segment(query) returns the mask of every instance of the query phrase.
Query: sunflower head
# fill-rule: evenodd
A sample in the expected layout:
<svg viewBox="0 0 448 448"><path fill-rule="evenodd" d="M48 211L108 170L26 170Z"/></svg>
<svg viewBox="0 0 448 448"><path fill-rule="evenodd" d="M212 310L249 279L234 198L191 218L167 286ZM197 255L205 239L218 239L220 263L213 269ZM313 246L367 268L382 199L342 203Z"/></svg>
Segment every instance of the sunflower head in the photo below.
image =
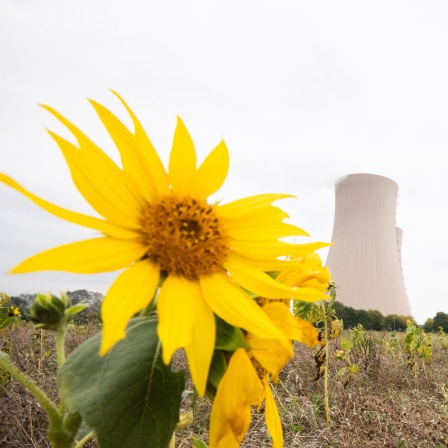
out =
<svg viewBox="0 0 448 448"><path fill-rule="evenodd" d="M156 264L169 275L181 276L191 281L197 280L202 276L216 273L221 270L229 252L229 240L225 227L216 212L213 206L208 204L203 200L187 196L182 197L172 194L162 198L158 201L146 205L143 214L142 232L148 247L147 256L150 261Z"/></svg>
<svg viewBox="0 0 448 448"><path fill-rule="evenodd" d="M168 364L177 348L185 348L193 381L200 395L204 394L209 369L214 350L216 331L215 316L263 340L277 340L289 352L290 344L284 332L274 324L252 298L258 296L273 299L291 298L315 301L326 297L324 290L275 280L267 272L282 271L294 261L302 259L328 243L294 244L281 240L288 237L309 236L305 231L294 225L283 222L289 216L272 202L292 196L285 194L262 194L237 200L226 204L212 204L207 201L210 195L218 191L226 179L229 166L228 148L222 139L199 165L192 139L182 120L177 119L168 166L164 165L141 124L126 102L115 94L130 116L132 127L128 127L108 109L95 101L90 102L114 143L121 159L118 165L74 124L49 106L43 106L72 133L74 140L70 141L50 131L67 163L75 186L97 215L90 216L55 205L33 194L6 175L0 173L0 181L19 191L44 209L61 218L95 231L91 238L53 248L31 257L14 268L11 273L55 270L86 274L119 271L118 276L108 290L102 304L103 329L100 355L105 355L115 344L126 336L126 324L134 315L149 306L155 296L159 321L157 333L163 348L163 361ZM55 326L67 307L52 295L39 298L34 308L34 318L40 325Z"/></svg>

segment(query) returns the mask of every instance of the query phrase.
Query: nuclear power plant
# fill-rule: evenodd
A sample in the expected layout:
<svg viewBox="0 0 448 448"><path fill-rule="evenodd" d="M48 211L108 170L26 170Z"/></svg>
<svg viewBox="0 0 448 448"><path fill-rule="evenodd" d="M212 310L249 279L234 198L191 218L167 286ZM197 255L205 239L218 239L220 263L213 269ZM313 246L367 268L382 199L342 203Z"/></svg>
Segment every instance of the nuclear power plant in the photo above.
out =
<svg viewBox="0 0 448 448"><path fill-rule="evenodd" d="M402 229L396 227L396 210L398 191L398 185L392 180L382 176L370 174L351 174L337 180L335 188L335 214L332 240L334 244L329 251L326 264L330 270L337 287L337 300L355 309L378 310L384 315L394 314L403 315L411 315L403 277L401 262Z"/></svg>

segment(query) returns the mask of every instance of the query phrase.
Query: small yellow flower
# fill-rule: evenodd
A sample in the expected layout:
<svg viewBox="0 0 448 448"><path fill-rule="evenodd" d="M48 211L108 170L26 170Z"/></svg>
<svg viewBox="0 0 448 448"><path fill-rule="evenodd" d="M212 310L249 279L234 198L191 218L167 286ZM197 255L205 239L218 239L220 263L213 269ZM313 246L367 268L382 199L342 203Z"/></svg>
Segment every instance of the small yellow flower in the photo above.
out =
<svg viewBox="0 0 448 448"><path fill-rule="evenodd" d="M277 383L279 373L292 357L292 350L288 350L280 341L261 339L254 334L248 333L246 338L252 350L239 349L232 355L227 369L218 387L210 418L210 448L235 448L239 446L247 431L251 418L251 406L260 406L265 399L265 419L268 430L272 438L273 448L279 448L283 446L283 433L277 408L268 379ZM311 346L318 344L318 333L311 323L296 318L290 313L288 305L281 301L268 302L261 308L278 329L280 329L288 340L297 340Z"/></svg>
<svg viewBox="0 0 448 448"><path fill-rule="evenodd" d="M8 316L11 317L17 317L21 316L21 315L20 311L18 307L10 306L8 310Z"/></svg>
<svg viewBox="0 0 448 448"><path fill-rule="evenodd" d="M149 304L154 296L161 278L167 276L157 297L157 309L159 317L158 334L162 343L164 362L168 364L174 352L181 347L185 348L193 381L199 394L203 396L215 341L215 313L232 325L244 329L261 338L284 338L283 333L273 325L265 314L242 288L268 298L288 297L314 301L326 295L312 288L292 288L275 281L264 272L282 270L287 263L286 258L299 259L327 243L291 244L278 240L283 237L308 235L298 227L282 222L288 215L271 203L290 196L282 194L268 194L249 197L223 205L209 204L206 199L221 187L227 175L229 160L226 144L221 141L198 168L192 139L182 121L178 118L167 172L141 125L127 104L117 95L131 117L134 129L130 131L115 115L98 103L90 101L121 155L121 166L117 166L102 150L72 123L49 106L43 106L68 128L77 140L77 146L50 131L69 166L74 183L86 200L102 218L93 217L65 209L41 199L4 174L0 174L0 180L23 194L43 208L61 218L101 232L98 237L57 247L31 257L14 268L11 273L53 270L90 274L124 269L109 289L102 305L103 333L100 354L104 356L125 334L126 324L131 317Z"/></svg>

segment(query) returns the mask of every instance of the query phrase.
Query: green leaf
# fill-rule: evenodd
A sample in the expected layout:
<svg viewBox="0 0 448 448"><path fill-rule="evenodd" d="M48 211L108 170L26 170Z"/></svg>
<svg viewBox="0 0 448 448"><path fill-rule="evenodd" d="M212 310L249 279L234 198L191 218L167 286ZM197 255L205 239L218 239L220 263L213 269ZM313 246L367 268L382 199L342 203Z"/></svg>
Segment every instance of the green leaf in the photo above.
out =
<svg viewBox="0 0 448 448"><path fill-rule="evenodd" d="M331 298L333 302L336 300L336 288L334 284L330 282L330 286L329 293Z"/></svg>
<svg viewBox="0 0 448 448"><path fill-rule="evenodd" d="M101 339L101 334L96 335L85 342L69 356L58 376L59 389L71 411L80 413L87 426L94 430L101 448L167 448L179 418L180 401L185 382L185 372L172 372L161 360L161 345L157 335L157 319L144 317L131 320L128 326L126 338L118 342L105 357L98 356Z"/></svg>
<svg viewBox="0 0 448 448"><path fill-rule="evenodd" d="M85 437L92 432L92 429L90 428L83 422L80 427L77 433L75 438L75 442L79 442Z"/></svg>
<svg viewBox="0 0 448 448"><path fill-rule="evenodd" d="M220 350L215 350L213 356L209 371L207 383L207 387L206 392L207 392L207 396L213 400L216 394L217 389L222 377L226 371L227 365L224 353Z"/></svg>
<svg viewBox="0 0 448 448"><path fill-rule="evenodd" d="M8 326L14 321L14 317L10 315L10 308L6 307L0 307L0 329L6 328Z"/></svg>
<svg viewBox="0 0 448 448"><path fill-rule="evenodd" d="M10 356L6 353L2 351L0 351L0 360L2 360L2 361L10 363L11 361L11 360Z"/></svg>
<svg viewBox="0 0 448 448"><path fill-rule="evenodd" d="M353 344L350 340L342 336L341 337L340 344L342 349L346 351L348 351L352 348Z"/></svg>
<svg viewBox="0 0 448 448"><path fill-rule="evenodd" d="M223 320L219 316L215 315L216 325L216 336L215 349L229 351L234 351L240 348L245 348L250 349L251 347L246 341L242 332L239 328L234 327Z"/></svg>
<svg viewBox="0 0 448 448"><path fill-rule="evenodd" d="M7 317L0 316L0 330L7 327L8 326L13 322L13 318L11 317L5 316Z"/></svg>
<svg viewBox="0 0 448 448"><path fill-rule="evenodd" d="M195 448L207 448L207 445L202 441L200 439L194 438L193 441L192 447Z"/></svg>
<svg viewBox="0 0 448 448"><path fill-rule="evenodd" d="M294 314L295 316L308 321L312 323L316 323L323 318L322 313L322 309L318 304L310 302L306 302L298 300L294 300Z"/></svg>
<svg viewBox="0 0 448 448"><path fill-rule="evenodd" d="M82 311L86 308L90 306L91 305L85 304L77 304L65 310L65 316L68 316L80 313Z"/></svg>

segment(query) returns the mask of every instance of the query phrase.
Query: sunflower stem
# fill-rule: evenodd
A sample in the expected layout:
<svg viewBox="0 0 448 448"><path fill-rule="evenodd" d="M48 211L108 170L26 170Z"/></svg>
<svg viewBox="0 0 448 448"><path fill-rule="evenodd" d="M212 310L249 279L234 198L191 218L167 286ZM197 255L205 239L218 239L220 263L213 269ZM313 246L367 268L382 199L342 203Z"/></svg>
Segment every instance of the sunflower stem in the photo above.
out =
<svg viewBox="0 0 448 448"><path fill-rule="evenodd" d="M331 425L330 413L329 402L329 393L328 389L329 371L328 372L329 364L329 355L330 357L329 348L329 339L328 316L326 303L322 301L321 304L323 316L324 323L325 345L325 357L324 380L324 390L325 410L327 425L330 429Z"/></svg>
<svg viewBox="0 0 448 448"><path fill-rule="evenodd" d="M56 332L56 351L59 370L62 367L65 362L66 358L65 353L65 337L67 329L66 325L65 324L60 326Z"/></svg>
<svg viewBox="0 0 448 448"><path fill-rule="evenodd" d="M139 314L140 318L141 317L149 316L156 308L156 302L157 290L156 292L151 300L148 304Z"/></svg>
<svg viewBox="0 0 448 448"><path fill-rule="evenodd" d="M56 331L56 338L55 336L56 344L56 351L59 370L64 364L66 359L65 350L65 337L67 329L67 323L64 318L63 321ZM60 403L60 412L62 416L65 412L65 404L63 399L61 396Z"/></svg>
<svg viewBox="0 0 448 448"><path fill-rule="evenodd" d="M195 414L196 416L197 405L197 401L198 395L194 389L193 400L192 398L191 408L194 416Z"/></svg>

